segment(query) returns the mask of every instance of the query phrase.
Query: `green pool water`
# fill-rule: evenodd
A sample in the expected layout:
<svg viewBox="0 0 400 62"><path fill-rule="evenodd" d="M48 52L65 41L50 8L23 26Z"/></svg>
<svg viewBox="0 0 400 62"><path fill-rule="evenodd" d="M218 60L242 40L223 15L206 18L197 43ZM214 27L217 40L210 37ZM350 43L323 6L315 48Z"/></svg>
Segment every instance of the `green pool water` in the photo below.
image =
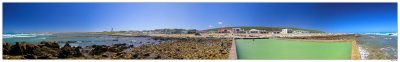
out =
<svg viewBox="0 0 400 62"><path fill-rule="evenodd" d="M313 60L350 60L351 58L351 42L315 42L303 40L297 40L289 39L291 40L285 39L287 40L281 39L255 39L253 42L253 39L236 39L236 43L238 59L261 59L282 60L291 60L289 59L298 60L306 59Z"/></svg>

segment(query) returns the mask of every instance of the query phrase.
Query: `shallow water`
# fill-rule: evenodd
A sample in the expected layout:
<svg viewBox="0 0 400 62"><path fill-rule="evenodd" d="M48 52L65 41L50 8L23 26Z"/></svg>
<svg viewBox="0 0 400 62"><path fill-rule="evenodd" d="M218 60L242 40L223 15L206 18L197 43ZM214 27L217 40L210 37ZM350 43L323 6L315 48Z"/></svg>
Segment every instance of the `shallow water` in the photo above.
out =
<svg viewBox="0 0 400 62"><path fill-rule="evenodd" d="M41 42L42 41L55 41L59 42L60 47L61 46L65 45L66 42L73 42L69 44L72 46L80 46L85 47L83 46L100 45L109 45L126 43L128 45L132 45L136 47L141 45L144 44L157 44L161 41L158 40L154 40L150 38L144 37L128 37L116 36L98 35L93 34L75 33L57 33L59 34L44 35L28 37L13 37L3 38L3 41L8 43L15 44L15 42L21 42L23 41L32 43L36 44Z"/></svg>
<svg viewBox="0 0 400 62"><path fill-rule="evenodd" d="M360 35L362 36L357 38L357 39L359 46L361 55L363 60L392 60L397 59L397 54L398 56L397 49L397 36L379 35Z"/></svg>

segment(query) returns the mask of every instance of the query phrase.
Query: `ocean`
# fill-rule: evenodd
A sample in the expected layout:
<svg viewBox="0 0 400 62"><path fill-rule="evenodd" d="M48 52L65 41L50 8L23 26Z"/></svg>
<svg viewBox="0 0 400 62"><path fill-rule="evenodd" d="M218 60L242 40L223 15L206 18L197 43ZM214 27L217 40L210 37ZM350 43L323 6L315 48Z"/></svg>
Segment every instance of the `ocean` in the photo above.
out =
<svg viewBox="0 0 400 62"><path fill-rule="evenodd" d="M361 59L366 60L397 60L397 54L398 56L397 49L398 44L397 42L398 38L397 37L397 33L360 33L361 36L356 39L358 42L359 48L361 55Z"/></svg>
<svg viewBox="0 0 400 62"><path fill-rule="evenodd" d="M7 34L3 34L3 42L14 44L17 42L27 42L37 44L41 42L42 41L55 41L59 42L59 45L62 46L66 43L69 42L71 46L80 46L85 47L83 46L100 45L109 45L126 43L128 45L139 46L145 44L157 44L162 41L158 40L154 40L150 38L146 37L129 37L117 36L99 35L94 34L78 33L64 33L46 34L23 34L9 33Z"/></svg>

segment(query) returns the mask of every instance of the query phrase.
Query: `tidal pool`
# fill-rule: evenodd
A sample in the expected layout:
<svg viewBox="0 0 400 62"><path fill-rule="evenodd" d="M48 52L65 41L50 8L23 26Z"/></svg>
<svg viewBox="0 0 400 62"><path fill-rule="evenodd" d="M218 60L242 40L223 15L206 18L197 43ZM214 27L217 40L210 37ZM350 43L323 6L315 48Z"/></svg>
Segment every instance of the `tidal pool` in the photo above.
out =
<svg viewBox="0 0 400 62"><path fill-rule="evenodd" d="M282 60L307 60L305 59L312 60L350 60L351 58L352 44L351 42L324 42L307 40L279 39L236 39L236 43L237 53L238 59L261 59Z"/></svg>

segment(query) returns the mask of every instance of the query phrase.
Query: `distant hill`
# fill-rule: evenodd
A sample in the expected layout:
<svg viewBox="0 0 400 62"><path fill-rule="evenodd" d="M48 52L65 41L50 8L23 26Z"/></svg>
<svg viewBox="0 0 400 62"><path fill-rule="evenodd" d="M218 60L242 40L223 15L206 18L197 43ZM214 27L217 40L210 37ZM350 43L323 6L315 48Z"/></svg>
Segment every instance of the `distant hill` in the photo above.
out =
<svg viewBox="0 0 400 62"><path fill-rule="evenodd" d="M217 31L219 29L227 29L236 28L240 28L246 30L246 31L252 29L264 30L269 31L282 31L282 29L287 29L285 28L295 30L300 30L309 31L311 33L324 33L322 31L307 29L298 28L284 27L263 27L249 26L238 26L236 27L229 27L215 28L205 30L207 31Z"/></svg>

